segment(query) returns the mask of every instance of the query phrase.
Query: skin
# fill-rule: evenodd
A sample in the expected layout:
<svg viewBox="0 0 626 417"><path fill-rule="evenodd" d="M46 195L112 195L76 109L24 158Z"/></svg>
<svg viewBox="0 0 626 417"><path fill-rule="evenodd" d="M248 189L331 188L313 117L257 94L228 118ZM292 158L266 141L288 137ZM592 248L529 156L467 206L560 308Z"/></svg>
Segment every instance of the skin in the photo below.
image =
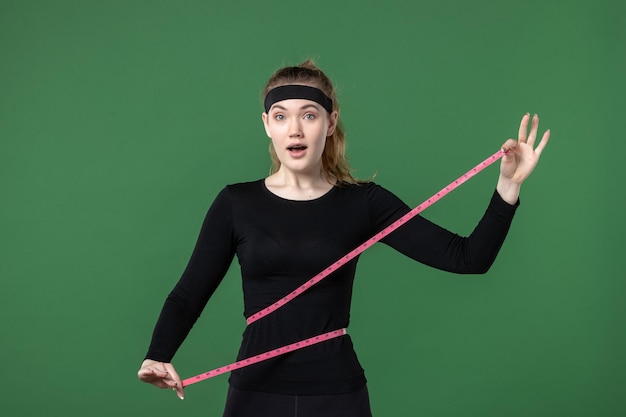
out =
<svg viewBox="0 0 626 417"><path fill-rule="evenodd" d="M267 114L263 113L262 118L267 135L271 139L281 164L280 169L265 180L267 188L284 199L305 200L317 198L330 190L334 186L323 179L321 157L327 136L331 135L336 127L339 115L336 111L330 114L316 103L308 100L291 99L275 103ZM517 139L508 139L502 146L502 150L507 153L502 157L497 187L497 191L504 201L514 205L518 200L521 186L535 168L542 152L549 141L550 131L546 131L535 148L539 119L536 113L532 118L528 112L522 117ZM180 399L184 399L184 392L181 379L172 364L145 359L138 373L138 378L142 381L163 388L172 388ZM295 143L307 145L306 151L294 154L286 149Z"/></svg>
<svg viewBox="0 0 626 417"><path fill-rule="evenodd" d="M334 186L322 177L322 155L327 137L333 134L337 124L339 114L336 110L329 114L321 105L313 101L302 99L288 99L276 103L270 108L269 113L263 113L262 118L267 136L271 139L277 156L281 163L279 170L265 180L266 187L271 191L281 197L294 200L307 200L319 197L329 191ZM290 152L289 147L296 144L306 146L306 150L299 153Z"/></svg>
<svg viewBox="0 0 626 417"><path fill-rule="evenodd" d="M160 388L170 388L175 391L178 397L182 400L184 399L184 392L181 379L171 363L166 363L155 361L150 359L146 359L142 363L140 370L138 372L138 378L142 381L156 386Z"/></svg>
<svg viewBox="0 0 626 417"><path fill-rule="evenodd" d="M502 158L499 177L496 189L504 201L514 205L518 199L522 183L528 178L538 163L541 153L545 148L549 140L550 134L550 129L543 134L539 144L535 147L539 122L539 117L535 114L532 118L532 122L529 132L528 127L531 118L528 112L523 117L520 124L517 140L511 139L507 140L502 146L502 150L507 152Z"/></svg>

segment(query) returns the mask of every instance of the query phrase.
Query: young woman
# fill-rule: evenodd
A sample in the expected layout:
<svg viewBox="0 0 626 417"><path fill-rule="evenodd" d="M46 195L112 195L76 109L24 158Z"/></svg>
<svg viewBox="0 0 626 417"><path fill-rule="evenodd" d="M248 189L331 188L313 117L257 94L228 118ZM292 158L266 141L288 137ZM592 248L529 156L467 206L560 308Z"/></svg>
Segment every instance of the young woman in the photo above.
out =
<svg viewBox="0 0 626 417"><path fill-rule="evenodd" d="M171 360L225 274L235 254L241 267L244 295L244 315L248 317L262 310L298 287L348 252L409 211L409 207L390 192L372 182L360 182L352 176L345 155L345 136L339 121L339 108L333 87L328 77L308 60L299 66L282 68L271 77L264 90L265 108L262 118L266 133L271 140L272 172L266 179L227 186L219 193L206 216L194 251L183 275L167 298L154 331L151 345L138 373L139 379L162 388L171 387L183 399L183 386ZM224 416L271 417L294 416L371 416L365 377L348 334L232 372ZM522 119L517 140L507 140L502 147L507 152L502 161L496 189L482 218L469 237L458 236L418 216L383 239L384 243L418 261L436 268L457 273L484 273L490 268L505 238L517 206L520 186L533 170L550 137L548 130L535 148L539 117L526 114ZM249 325L244 332L238 360L331 331L348 327L352 286L358 259L353 259L327 278L273 313Z"/></svg>

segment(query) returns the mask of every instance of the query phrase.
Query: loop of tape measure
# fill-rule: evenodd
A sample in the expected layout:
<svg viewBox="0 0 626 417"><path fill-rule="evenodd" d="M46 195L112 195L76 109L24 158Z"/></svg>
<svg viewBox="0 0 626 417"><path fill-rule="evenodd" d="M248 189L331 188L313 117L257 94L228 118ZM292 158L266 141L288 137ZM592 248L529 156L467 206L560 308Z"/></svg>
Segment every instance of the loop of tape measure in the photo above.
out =
<svg viewBox="0 0 626 417"><path fill-rule="evenodd" d="M367 249L397 229L474 176L502 157L507 152L500 150L445 187L425 201L376 234L293 291L270 306L248 317L247 324L249 325L277 310L310 288L359 255ZM279 348L227 365L215 369L182 381L183 387L214 377L221 374L292 352L296 350L338 337L346 334L346 329L339 329Z"/></svg>

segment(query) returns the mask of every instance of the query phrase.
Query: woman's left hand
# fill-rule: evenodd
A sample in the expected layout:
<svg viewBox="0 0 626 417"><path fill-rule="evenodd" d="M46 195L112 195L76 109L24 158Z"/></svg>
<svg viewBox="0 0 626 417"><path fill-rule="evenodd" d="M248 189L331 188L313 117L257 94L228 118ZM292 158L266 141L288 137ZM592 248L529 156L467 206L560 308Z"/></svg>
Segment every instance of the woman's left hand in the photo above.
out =
<svg viewBox="0 0 626 417"><path fill-rule="evenodd" d="M530 131L528 131L528 126L530 119L530 114L526 113L521 120L518 136L518 140L510 139L505 142L502 146L502 150L507 153L503 156L501 163L500 174L497 188L502 198L513 205L517 201L520 186L530 175L538 163L541 154L548 142L550 135L550 130L547 130L543 135L539 144L535 147L536 140L539 122L539 118L536 114L532 117L532 121Z"/></svg>
<svg viewBox="0 0 626 417"><path fill-rule="evenodd" d="M500 172L504 178L521 185L524 181L531 174L538 162L540 155L547 144L550 136L550 129L544 133L540 142L535 149L534 147L536 139L539 122L539 118L536 114L533 116L530 131L528 133L528 126L530 119L530 114L526 113L521 120L518 136L518 140L510 139L505 142L502 147L503 151L507 152L502 159Z"/></svg>

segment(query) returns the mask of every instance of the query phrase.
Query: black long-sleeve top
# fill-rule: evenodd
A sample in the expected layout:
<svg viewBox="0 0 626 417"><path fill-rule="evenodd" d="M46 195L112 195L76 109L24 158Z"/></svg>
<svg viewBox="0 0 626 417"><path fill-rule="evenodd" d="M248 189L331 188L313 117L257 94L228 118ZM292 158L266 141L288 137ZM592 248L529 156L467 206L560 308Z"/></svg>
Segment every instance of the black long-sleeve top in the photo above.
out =
<svg viewBox="0 0 626 417"><path fill-rule="evenodd" d="M283 297L411 209L390 192L373 183L336 186L324 195L314 200L298 201L284 199L270 192L262 180L226 186L219 194L207 213L191 258L181 278L167 298L156 326L146 358L169 363L225 274L236 254L241 270L244 298L244 316L248 317ZM348 335L231 372L230 383L241 389L290 394L311 395L351 392L367 382ZM418 261L436 268L457 273L485 273L491 266L505 238L517 206L506 203L494 192L487 210L470 236L461 237L417 216L383 239L384 243ZM283 307L246 327L237 360L242 359L333 330L348 327L353 281L358 258L353 260Z"/></svg>

